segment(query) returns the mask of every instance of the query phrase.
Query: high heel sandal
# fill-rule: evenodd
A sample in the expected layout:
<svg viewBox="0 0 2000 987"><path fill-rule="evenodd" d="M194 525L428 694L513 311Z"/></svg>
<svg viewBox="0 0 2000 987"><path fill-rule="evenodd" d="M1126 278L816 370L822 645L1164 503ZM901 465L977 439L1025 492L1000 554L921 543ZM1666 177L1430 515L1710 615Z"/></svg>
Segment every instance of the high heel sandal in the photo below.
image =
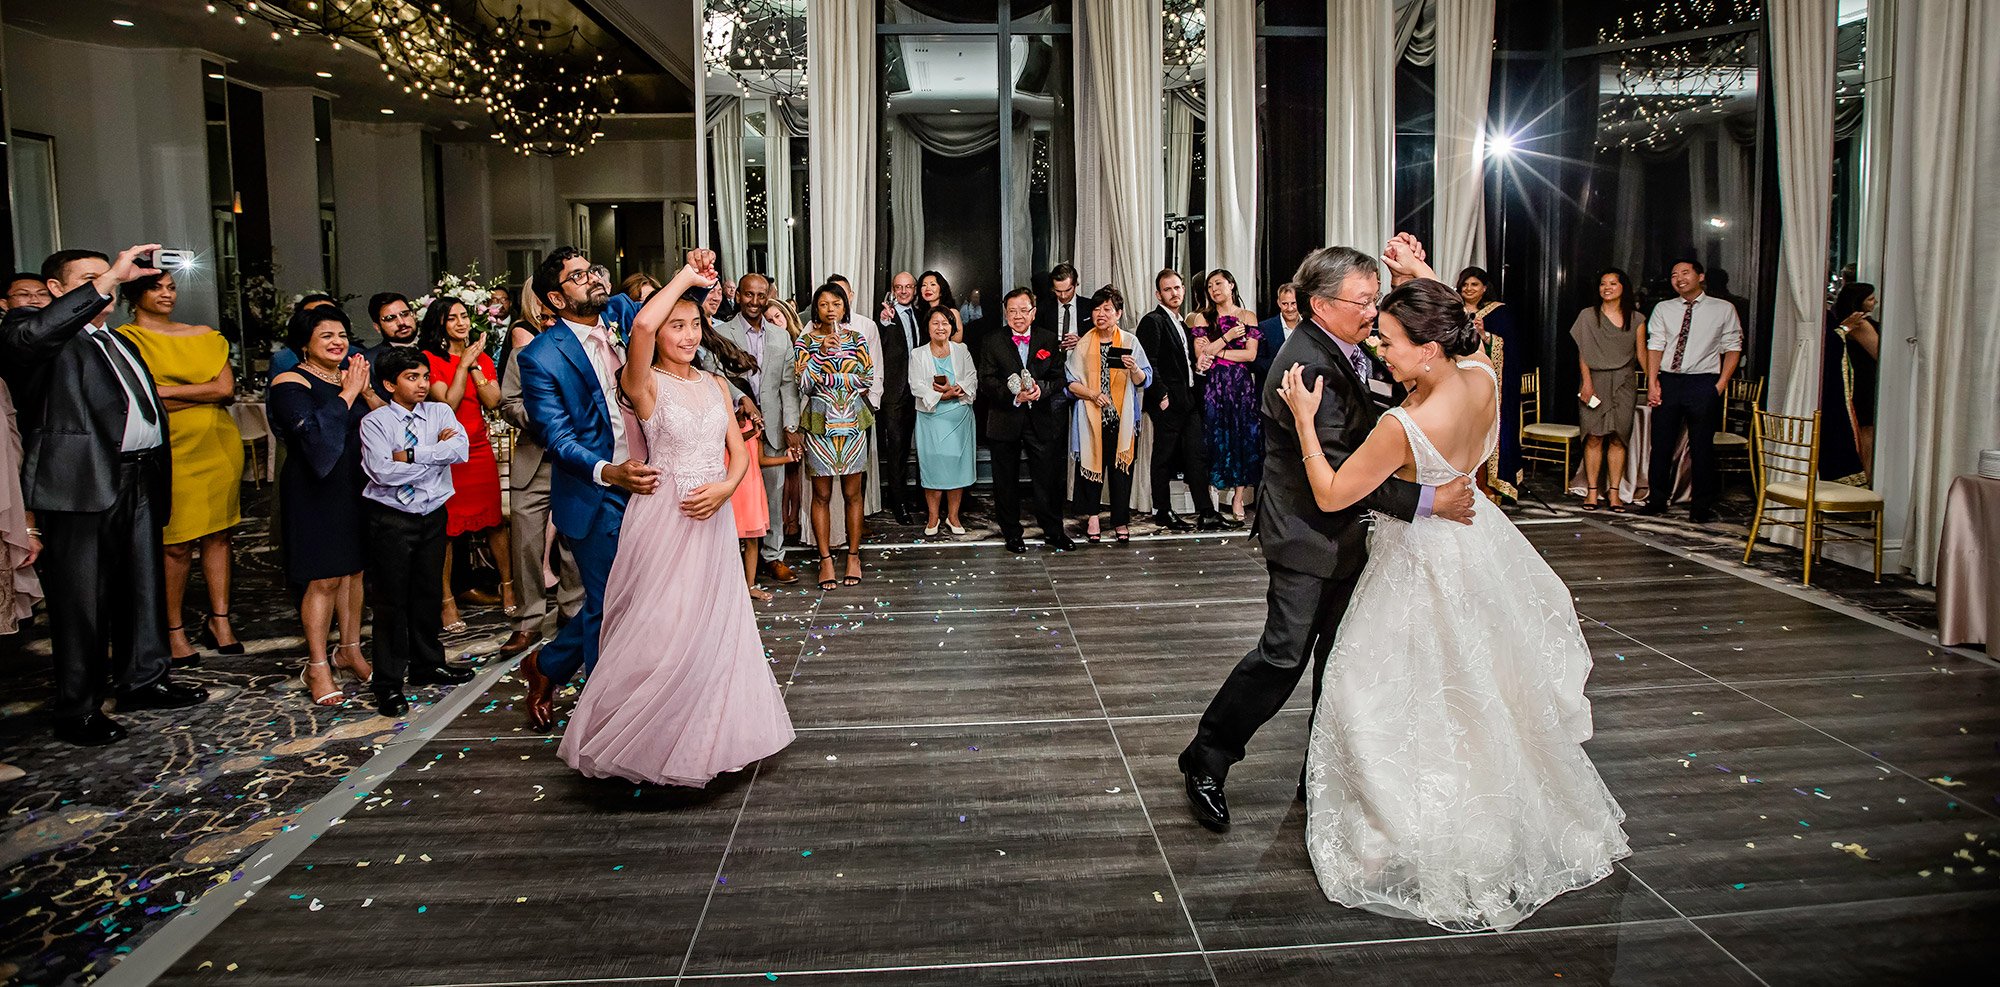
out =
<svg viewBox="0 0 2000 987"><path fill-rule="evenodd" d="M508 597L514 595L512 589L514 585L513 581L504 579L499 582L503 601ZM503 615L510 617L515 616L521 605L517 596L514 605L503 607Z"/></svg>
<svg viewBox="0 0 2000 987"><path fill-rule="evenodd" d="M201 630L210 645L219 655L239 656L246 653L245 647L240 641L225 645L221 644L218 636L213 629L213 621L217 619L228 621L230 615L226 613L211 613L205 617Z"/></svg>
<svg viewBox="0 0 2000 987"><path fill-rule="evenodd" d="M351 678L358 684L365 685L372 683L372 665L368 676L364 678L354 666L335 663L331 667L344 673ZM358 660L367 660L361 653L361 644L358 642L349 644L341 644L336 648L336 652L350 648L354 649Z"/></svg>
<svg viewBox="0 0 2000 987"><path fill-rule="evenodd" d="M859 586L862 582L862 577L857 575L842 576L841 585L849 587ZM858 566L861 555L860 551L851 549L844 554L849 558L855 560Z"/></svg>
<svg viewBox="0 0 2000 987"><path fill-rule="evenodd" d="M1102 542L1100 526L1100 522L1097 517L1093 516L1087 523L1085 532L1087 541L1094 544Z"/></svg>
<svg viewBox="0 0 2000 987"><path fill-rule="evenodd" d="M1581 504L1581 509L1586 512L1594 512L1598 510L1600 505L1593 499ZM1598 492L1596 488L1588 488L1587 498L1594 498L1598 496Z"/></svg>
<svg viewBox="0 0 2000 987"><path fill-rule="evenodd" d="M330 693L312 697L313 704L319 706L333 706L345 704L345 693L337 687ZM300 681L302 686L309 694L312 687L308 679L310 667L327 667L330 663L325 660L314 662L308 662L305 669L301 671Z"/></svg>
<svg viewBox="0 0 2000 987"><path fill-rule="evenodd" d="M818 579L818 586L823 592L835 590L839 584L839 580L836 576ZM825 568L831 568L833 556L829 553L820 553L819 560Z"/></svg>
<svg viewBox="0 0 2000 987"><path fill-rule="evenodd" d="M201 655L199 649L194 649L190 642L191 653L184 655L170 655L170 661L174 663L176 667L190 667L198 664ZM184 625L167 626L166 631L170 634L184 631Z"/></svg>
<svg viewBox="0 0 2000 987"><path fill-rule="evenodd" d="M1118 544L1129 544L1130 540L1130 535L1129 528L1120 528L1115 530L1115 539Z"/></svg>

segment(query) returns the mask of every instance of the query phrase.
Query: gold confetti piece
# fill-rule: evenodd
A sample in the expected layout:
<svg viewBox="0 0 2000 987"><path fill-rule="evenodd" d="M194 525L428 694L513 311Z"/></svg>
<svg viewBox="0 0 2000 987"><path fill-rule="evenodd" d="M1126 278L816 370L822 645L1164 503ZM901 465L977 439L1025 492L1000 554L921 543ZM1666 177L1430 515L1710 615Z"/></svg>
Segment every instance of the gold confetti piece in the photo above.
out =
<svg viewBox="0 0 2000 987"><path fill-rule="evenodd" d="M228 971L236 971L238 968L238 963L233 962L224 967Z"/></svg>
<svg viewBox="0 0 2000 987"><path fill-rule="evenodd" d="M1965 838L1968 842L1976 842L1978 838L1976 834L1968 832L1963 834Z"/></svg>
<svg viewBox="0 0 2000 987"><path fill-rule="evenodd" d="M1697 716L1701 716L1706 714L1701 711L1693 711L1690 715Z"/></svg>
<svg viewBox="0 0 2000 987"><path fill-rule="evenodd" d="M1961 781L1957 781L1950 778L1941 776L1927 779L1931 783L1939 785L1942 787L1963 787L1967 784Z"/></svg>
<svg viewBox="0 0 2000 987"><path fill-rule="evenodd" d="M1862 694L1851 694L1851 697L1856 698L1865 698Z"/></svg>
<svg viewBox="0 0 2000 987"><path fill-rule="evenodd" d="M1920 877L1928 877L1932 875L1932 871L1928 870L1922 870L1918 872Z"/></svg>
<svg viewBox="0 0 2000 987"><path fill-rule="evenodd" d="M366 861L357 861L355 865L357 867L365 867L370 865L370 862Z"/></svg>
<svg viewBox="0 0 2000 987"><path fill-rule="evenodd" d="M398 854L394 862L395 864L399 864L403 862L406 858L406 854Z"/></svg>
<svg viewBox="0 0 2000 987"><path fill-rule="evenodd" d="M1152 892L1153 897L1156 902L1164 902L1162 894L1157 891Z"/></svg>
<svg viewBox="0 0 2000 987"><path fill-rule="evenodd" d="M1866 848L1857 843L1840 844L1836 843L1835 847L1845 852L1850 853L1860 859L1873 861L1879 858L1870 857Z"/></svg>
<svg viewBox="0 0 2000 987"><path fill-rule="evenodd" d="M420 854L419 857L420 860L426 862L431 862L432 858L427 854Z"/></svg>
<svg viewBox="0 0 2000 987"><path fill-rule="evenodd" d="M517 897L516 900L517 903L525 903L528 899L525 897Z"/></svg>
<svg viewBox="0 0 2000 987"><path fill-rule="evenodd" d="M1973 862L1974 859L1969 851L1965 849L1961 849L1953 854L1953 858L1962 859L1968 862Z"/></svg>
<svg viewBox="0 0 2000 987"><path fill-rule="evenodd" d="M197 968L198 971L204 969L206 969L213 966L213 960L208 961L203 961Z"/></svg>

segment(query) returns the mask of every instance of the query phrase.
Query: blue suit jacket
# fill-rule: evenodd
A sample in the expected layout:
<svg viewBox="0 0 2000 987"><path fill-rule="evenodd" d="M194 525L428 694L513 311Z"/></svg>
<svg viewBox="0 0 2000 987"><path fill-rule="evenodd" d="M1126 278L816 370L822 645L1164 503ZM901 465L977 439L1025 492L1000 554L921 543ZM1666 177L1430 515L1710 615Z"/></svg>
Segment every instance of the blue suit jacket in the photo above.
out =
<svg viewBox="0 0 2000 987"><path fill-rule="evenodd" d="M1259 355L1252 363L1253 373L1260 386L1267 377L1274 358L1286 339L1286 332L1281 316L1274 316L1258 323L1262 339L1259 345Z"/></svg>
<svg viewBox="0 0 2000 987"><path fill-rule="evenodd" d="M614 462L611 414L594 369L582 345L566 324L541 333L517 354L522 399L531 435L544 449L545 461L553 463L550 493L552 518L558 531L569 538L586 538L607 508L621 512L629 493L622 488L598 485L592 476L598 462ZM635 437L639 448L643 448L643 437Z"/></svg>

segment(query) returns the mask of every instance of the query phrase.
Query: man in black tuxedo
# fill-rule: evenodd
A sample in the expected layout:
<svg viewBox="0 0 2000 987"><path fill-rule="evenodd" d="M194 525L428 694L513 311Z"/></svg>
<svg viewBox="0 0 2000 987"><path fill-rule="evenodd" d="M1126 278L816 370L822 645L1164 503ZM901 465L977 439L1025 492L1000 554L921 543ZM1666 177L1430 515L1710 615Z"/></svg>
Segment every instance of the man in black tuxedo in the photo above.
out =
<svg viewBox="0 0 2000 987"><path fill-rule="evenodd" d="M895 515L897 524L909 524L910 435L917 430L917 407L910 397L910 351L931 337L917 322L917 280L906 270L889 280L889 301L882 302L882 310L875 320L882 332L882 351L875 372L882 375L882 407L875 412L875 439L882 444L882 505Z"/></svg>
<svg viewBox="0 0 2000 987"><path fill-rule="evenodd" d="M126 730L101 712L107 678L116 678L118 710L184 708L206 700L206 690L170 681L161 534L169 513L170 449L167 440L167 416L139 350L103 325L117 285L159 272L142 263L159 245L126 249L114 263L96 251L65 250L48 257L41 270L54 299L47 307L12 309L0 324L0 364L17 399L24 450L22 477L24 500L41 524L44 549L39 563L48 601L56 684L55 735L68 742L91 747L124 738Z"/></svg>
<svg viewBox="0 0 2000 987"><path fill-rule="evenodd" d="M1156 274L1156 297L1160 303L1139 321L1136 333L1154 368L1153 385L1145 390L1145 410L1154 430L1151 482L1156 521L1167 530L1219 530L1226 526L1213 504L1208 478L1204 408L1205 376L1197 371L1190 338L1179 311L1186 289L1180 274L1169 269ZM1198 521L1192 526L1171 512L1170 483L1177 471L1185 478Z"/></svg>
<svg viewBox="0 0 2000 987"><path fill-rule="evenodd" d="M1260 639L1231 672L1202 717L1195 738L1178 758L1193 814L1202 825L1220 831L1230 823L1223 787L1229 767L1244 757L1247 741L1290 697L1310 657L1314 666L1313 697L1315 710L1329 650L1367 558L1365 515L1375 510L1407 521L1428 513L1469 524L1473 510L1473 490L1465 477L1437 489L1392 478L1364 500L1341 512L1322 512L1315 502L1290 409L1277 393L1285 373L1294 365L1304 366L1307 385L1320 378L1328 383L1314 422L1325 456L1336 469L1361 445L1388 404L1402 399L1385 370L1360 344L1373 331L1380 281L1375 259L1349 247L1330 247L1309 254L1293 279L1299 297L1310 304L1310 316L1281 346L1259 399L1266 455L1254 529L1268 567L1267 619Z"/></svg>
<svg viewBox="0 0 2000 987"><path fill-rule="evenodd" d="M980 397L987 405L985 431L991 456L996 511L1009 552L1025 552L1024 532L1020 519L1019 479L1023 451L1027 453L1036 517L1042 527L1045 544L1059 551L1075 548L1063 530L1060 508L1064 493L1063 458L1067 450L1063 417L1054 396L1065 390L1065 359L1055 334L1035 325L1034 295L1025 287L1008 292L1002 304L1007 333L992 333L980 341L977 362Z"/></svg>
<svg viewBox="0 0 2000 987"><path fill-rule="evenodd" d="M1037 305L1036 327L1051 331L1057 338L1062 350L1066 352L1074 347L1082 332L1091 328L1091 314L1086 307L1086 299L1079 295L1080 274L1072 264L1064 262L1056 265L1051 272L1051 287L1054 294Z"/></svg>

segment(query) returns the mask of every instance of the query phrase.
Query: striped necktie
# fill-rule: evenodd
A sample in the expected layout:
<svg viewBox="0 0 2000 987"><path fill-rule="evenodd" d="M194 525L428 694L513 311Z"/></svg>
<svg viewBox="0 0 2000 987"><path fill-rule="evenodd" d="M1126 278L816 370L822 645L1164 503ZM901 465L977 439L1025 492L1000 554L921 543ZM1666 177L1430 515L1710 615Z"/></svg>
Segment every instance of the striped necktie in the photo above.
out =
<svg viewBox="0 0 2000 987"><path fill-rule="evenodd" d="M1692 316L1696 300L1686 300L1683 317L1675 346L1671 363L1670 372L1678 373L1682 371L1684 355L1688 344L1691 331Z"/></svg>
<svg viewBox="0 0 2000 987"><path fill-rule="evenodd" d="M413 414L405 419L404 442L405 448L413 464L418 438L414 427L417 416ZM398 487L395 497L400 505L409 506L418 495L414 483L406 483Z"/></svg>

